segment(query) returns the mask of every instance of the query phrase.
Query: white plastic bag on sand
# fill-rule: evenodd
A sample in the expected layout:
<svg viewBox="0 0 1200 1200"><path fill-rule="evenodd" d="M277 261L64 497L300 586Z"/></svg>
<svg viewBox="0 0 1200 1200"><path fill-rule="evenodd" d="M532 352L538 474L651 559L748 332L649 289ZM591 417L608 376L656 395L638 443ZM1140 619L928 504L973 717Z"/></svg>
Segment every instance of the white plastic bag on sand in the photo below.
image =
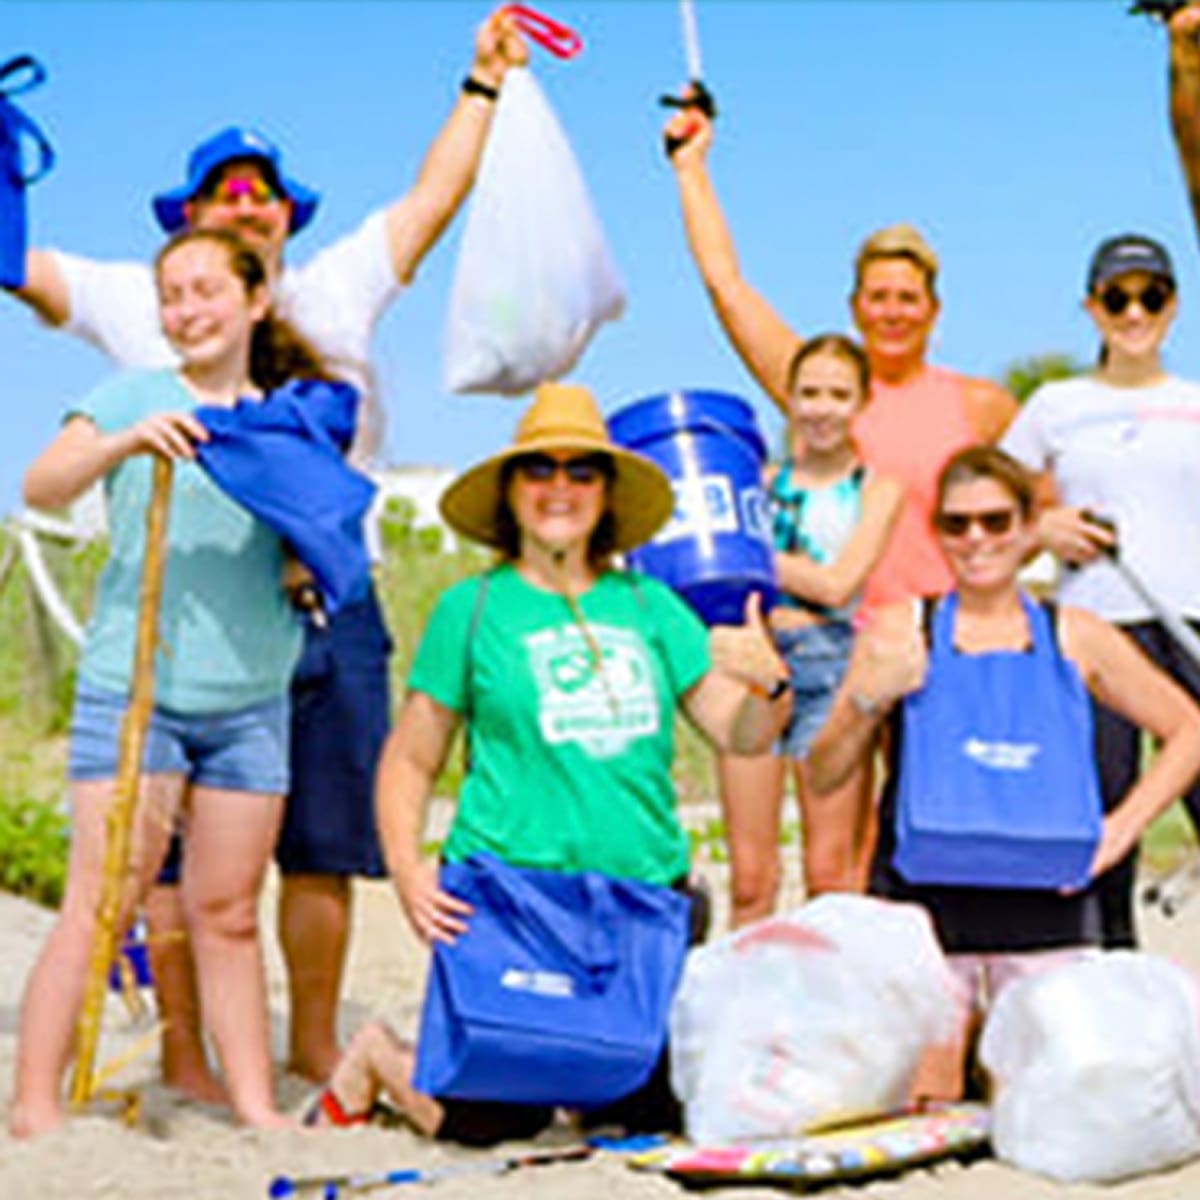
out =
<svg viewBox="0 0 1200 1200"><path fill-rule="evenodd" d="M981 1061L991 1075L994 1088L992 1139L997 1155L1016 1166L1064 1181L1111 1181L1173 1165L1200 1153L1200 1012L1196 981L1186 970L1167 960L1128 951L1115 951L1058 967L1009 985L998 997L986 1022L980 1047Z"/></svg>
<svg viewBox="0 0 1200 1200"><path fill-rule="evenodd" d="M921 908L852 895L828 895L784 916L761 921L691 952L670 1016L671 1083L684 1106L687 1136L708 1143L759 1137L796 1135L819 1123L894 1109L904 1105L925 1046L950 1036L960 1012L960 989L943 956L927 914Z"/></svg>
<svg viewBox="0 0 1200 1200"><path fill-rule="evenodd" d="M626 299L571 147L535 79L526 68L514 68L507 73L480 166L461 245L450 302L444 360L446 385L451 391L520 394L549 379L561 378L573 367L600 324L620 316Z"/></svg>

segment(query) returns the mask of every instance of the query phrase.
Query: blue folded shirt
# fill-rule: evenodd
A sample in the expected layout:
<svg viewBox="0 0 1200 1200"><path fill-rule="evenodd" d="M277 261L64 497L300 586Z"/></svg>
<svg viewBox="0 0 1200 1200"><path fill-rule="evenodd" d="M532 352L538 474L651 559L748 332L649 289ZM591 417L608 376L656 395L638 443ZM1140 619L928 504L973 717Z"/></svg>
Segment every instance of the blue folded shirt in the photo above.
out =
<svg viewBox="0 0 1200 1200"><path fill-rule="evenodd" d="M369 562L362 522L375 494L375 484L344 460L353 437L360 394L347 383L306 380L291 382L261 400L242 400L230 408L201 406L195 414L210 432L210 440L197 446L197 460L222 490L283 536L303 564L313 573L328 614L365 594L369 583Z"/></svg>

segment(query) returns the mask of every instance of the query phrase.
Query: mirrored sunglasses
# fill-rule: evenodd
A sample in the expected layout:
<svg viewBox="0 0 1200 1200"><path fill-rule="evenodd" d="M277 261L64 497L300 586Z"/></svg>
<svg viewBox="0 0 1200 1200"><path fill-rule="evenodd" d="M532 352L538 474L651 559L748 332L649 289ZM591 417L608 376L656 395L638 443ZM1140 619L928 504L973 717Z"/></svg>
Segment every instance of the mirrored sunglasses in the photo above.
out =
<svg viewBox="0 0 1200 1200"><path fill-rule="evenodd" d="M247 195L254 203L265 204L280 199L279 194L273 186L260 176L235 176L224 177L207 192L210 198L219 202L228 203Z"/></svg>
<svg viewBox="0 0 1200 1200"><path fill-rule="evenodd" d="M594 483L601 479L611 478L613 472L612 461L607 455L593 454L560 460L548 454L537 453L518 457L513 467L525 480L533 482L549 482L561 471L571 483L585 485Z"/></svg>
<svg viewBox="0 0 1200 1200"><path fill-rule="evenodd" d="M1108 285L1099 295L1100 302L1110 316L1120 316L1132 303L1137 302L1148 315L1157 315L1163 311L1171 299L1172 289L1161 283L1151 283L1140 292L1132 292L1117 284Z"/></svg>
<svg viewBox="0 0 1200 1200"><path fill-rule="evenodd" d="M999 536L1010 532L1014 526L1017 514L1015 508L1004 508L972 512L952 511L939 513L935 518L935 525L939 532L948 537L961 537L967 534L971 527L976 524L987 534Z"/></svg>

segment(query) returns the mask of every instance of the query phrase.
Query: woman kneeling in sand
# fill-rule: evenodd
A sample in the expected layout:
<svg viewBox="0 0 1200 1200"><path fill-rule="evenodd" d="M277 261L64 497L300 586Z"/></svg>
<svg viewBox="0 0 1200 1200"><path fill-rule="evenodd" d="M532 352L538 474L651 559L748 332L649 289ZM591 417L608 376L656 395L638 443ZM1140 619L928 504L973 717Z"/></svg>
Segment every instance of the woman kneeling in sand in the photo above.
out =
<svg viewBox="0 0 1200 1200"><path fill-rule="evenodd" d="M539 389L510 447L465 472L444 494L441 513L457 532L499 550L499 566L452 588L439 600L415 657L405 706L384 750L377 779L378 820L389 869L409 924L424 942L452 942L467 929L472 910L439 886L437 864L421 858L427 802L460 723L469 725L470 761L455 819L442 852L450 863L483 851L514 865L564 872L589 872L678 888L687 883L689 842L678 821L670 768L677 706L720 749L761 754L777 738L790 710L787 672L756 609L748 626L707 632L696 616L664 585L613 567L611 556L649 539L674 509L670 483L654 463L613 445L592 395L581 387L548 384ZM475 1144L534 1135L554 1117L550 1107L429 1097L413 1087L414 1050L382 1025L372 1025L356 1037L314 1111L315 1120L339 1124L364 1119L381 1093L425 1135ZM662 1062L647 1084L615 1104L607 1120L643 1129L679 1127L679 1114ZM587 671L585 680L540 670L536 651L548 641L581 648L570 660ZM594 693L586 722L552 721L585 687Z"/></svg>
<svg viewBox="0 0 1200 1200"><path fill-rule="evenodd" d="M975 447L957 453L940 473L933 527L956 584L949 596L925 602L923 615L910 602L883 609L858 643L829 721L812 746L810 768L816 790L832 789L873 755L885 728L889 771L880 803L880 831L870 891L927 908L952 966L965 982L977 1017L981 995L993 999L1009 981L1072 957L1101 938L1098 903L1092 881L1129 852L1149 823L1188 787L1200 768L1200 709L1121 632L1088 611L1038 604L1020 590L1016 574L1036 543L1033 479L1015 459L995 448ZM972 844L938 862L914 851L905 818L925 795L949 796L968 818L1004 795L1023 809L1044 814L1069 800L1098 827L1100 808L1088 693L1158 740L1161 749L1150 768L1106 817L1090 866L1081 859L1077 878L1057 878L1048 864L1056 849L1032 836L1018 856L986 861ZM960 1092L969 1020L957 1044L917 1086L926 1096L951 1097ZM1020 738L973 734L974 729L1020 729Z"/></svg>

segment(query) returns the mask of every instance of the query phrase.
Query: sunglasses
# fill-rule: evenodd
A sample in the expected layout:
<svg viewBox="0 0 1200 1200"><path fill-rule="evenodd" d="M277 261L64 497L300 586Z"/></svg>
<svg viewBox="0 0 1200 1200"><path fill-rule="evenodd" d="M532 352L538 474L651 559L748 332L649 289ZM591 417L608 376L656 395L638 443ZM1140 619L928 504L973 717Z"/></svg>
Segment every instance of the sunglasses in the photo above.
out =
<svg viewBox="0 0 1200 1200"><path fill-rule="evenodd" d="M550 482L561 470L571 484L588 485L612 477L612 461L606 455L594 454L562 460L556 459L548 454L536 453L517 458L513 469L526 480L532 482Z"/></svg>
<svg viewBox="0 0 1200 1200"><path fill-rule="evenodd" d="M1015 524L1016 510L1011 508L971 512L941 512L936 515L934 523L937 530L945 536L954 538L965 536L973 525L978 524L981 530L988 534L997 536L1009 533Z"/></svg>
<svg viewBox="0 0 1200 1200"><path fill-rule="evenodd" d="M1157 315L1163 311L1171 299L1173 292L1171 288L1161 283L1151 283L1139 293L1129 291L1117 284L1108 285L1099 295L1099 301L1108 314L1115 317L1123 313L1131 303L1137 302L1148 315Z"/></svg>
<svg viewBox="0 0 1200 1200"><path fill-rule="evenodd" d="M228 203L246 195L257 204L265 204L280 199L279 194L271 184L259 176L229 176L222 179L208 191L209 198L218 202Z"/></svg>

